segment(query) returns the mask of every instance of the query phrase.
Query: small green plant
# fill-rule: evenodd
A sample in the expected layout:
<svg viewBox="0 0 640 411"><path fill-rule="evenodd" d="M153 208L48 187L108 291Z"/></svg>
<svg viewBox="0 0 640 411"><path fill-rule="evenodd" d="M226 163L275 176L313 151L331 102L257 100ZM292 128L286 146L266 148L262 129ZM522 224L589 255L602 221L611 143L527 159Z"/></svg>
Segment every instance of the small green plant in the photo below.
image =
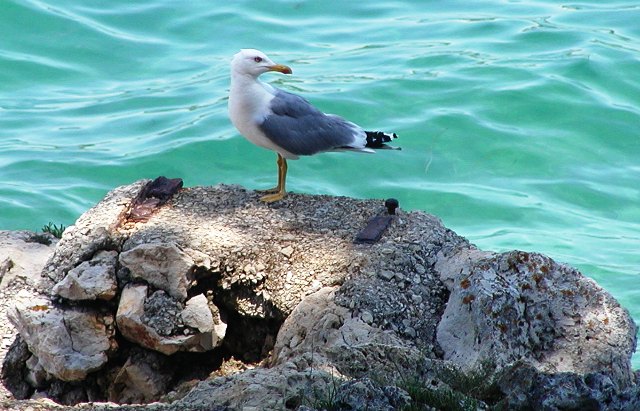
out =
<svg viewBox="0 0 640 411"><path fill-rule="evenodd" d="M60 224L60 226L57 226L57 225L50 222L48 224L42 227L42 232L51 234L58 239L62 237L62 235L66 228L64 225Z"/></svg>
<svg viewBox="0 0 640 411"><path fill-rule="evenodd" d="M481 408L482 403L478 400L456 391L446 388L430 388L423 385L419 381L415 380L407 383L402 388L407 391L412 400L411 403L402 409L404 411L420 411L437 409L438 410L463 411L475 411Z"/></svg>
<svg viewBox="0 0 640 411"><path fill-rule="evenodd" d="M494 376L496 368L495 364L489 360L483 360L476 368L466 372L454 367L442 367L439 371L440 378L447 382L450 387L455 390L477 399L492 403L498 401L502 395L494 381Z"/></svg>
<svg viewBox="0 0 640 411"><path fill-rule="evenodd" d="M418 378L404 378L398 386L408 392L412 401L403 411L416 411L436 409L462 411L483 409L487 407L499 409L499 404L502 399L503 395L497 387L494 381L495 365L490 362L483 362L476 369L465 372L455 366L447 365L440 365L433 370L437 379L445 383L439 386L435 386Z"/></svg>
<svg viewBox="0 0 640 411"><path fill-rule="evenodd" d="M326 411L334 411L341 408L338 402L337 393L338 395L339 386L342 381L339 379L331 372L330 378L330 382L326 385L325 389L318 389L318 387L313 386L311 395L307 394L302 394L302 403L315 409ZM310 374L309 378L314 378Z"/></svg>

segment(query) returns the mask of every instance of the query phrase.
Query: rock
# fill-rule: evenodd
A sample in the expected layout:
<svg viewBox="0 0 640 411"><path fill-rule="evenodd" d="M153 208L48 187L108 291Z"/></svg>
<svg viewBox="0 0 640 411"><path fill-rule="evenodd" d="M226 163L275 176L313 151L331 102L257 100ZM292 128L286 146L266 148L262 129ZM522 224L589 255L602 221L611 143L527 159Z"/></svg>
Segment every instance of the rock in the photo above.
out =
<svg viewBox="0 0 640 411"><path fill-rule="evenodd" d="M161 355L156 353L140 350L135 350L118 372L108 391L109 401L120 403L147 403L158 400L165 394L171 380L171 374L165 371L163 365L164 361Z"/></svg>
<svg viewBox="0 0 640 411"><path fill-rule="evenodd" d="M347 410L368 410L366 409L385 411L383 410L394 411L410 405L411 399L408 393L394 386L388 386L380 387L367 378L343 382L336 390L335 396L333 400L334 406Z"/></svg>
<svg viewBox="0 0 640 411"><path fill-rule="evenodd" d="M53 252L58 240L50 234L40 233L35 233L27 231L8 231L0 230L0 288L4 288L15 279L20 279L35 284L39 279L42 268Z"/></svg>
<svg viewBox="0 0 640 411"><path fill-rule="evenodd" d="M19 373L12 371L3 379L4 385L0 385L0 402L10 397L11 393L7 389L13 392L14 397L21 398L31 395L33 388L25 380L28 373L24 363L26 359L20 359L20 354L13 355L15 350L21 351L16 346L17 341L22 339L16 339L17 332L11 322L6 320L6 312L12 308L13 302L20 290L38 288L41 281L40 273L53 252L58 240L53 235L46 233L35 233L27 231L0 231L0 319L0 334L2 338L0 344L0 362L3 362L3 370L21 370ZM26 344L22 343L24 350L28 352ZM19 364L12 364L15 360Z"/></svg>
<svg viewBox="0 0 640 411"><path fill-rule="evenodd" d="M121 253L119 259L122 266L129 269L132 279L142 279L155 287L165 291L179 301L184 301L187 297L187 290L192 279L192 274L195 263L192 258L173 243L152 243L140 245L128 251Z"/></svg>
<svg viewBox="0 0 640 411"><path fill-rule="evenodd" d="M332 370L333 377L345 379L372 376L383 376L391 380L416 371L422 354L412 343L396 334L371 325L356 317L352 317L349 310L336 303L338 289L327 287L305 298L284 322L278 334L271 359L271 366L283 366L289 363L294 363L298 369L310 369L319 368Z"/></svg>
<svg viewBox="0 0 640 411"><path fill-rule="evenodd" d="M219 377L200 382L185 397L174 403L177 409L214 409L218 407L226 407L238 409L254 408L260 410L294 409L305 401L312 401L318 398L329 398L328 389L334 381L329 373L318 370L309 373L305 373L289 368L254 368L241 373L223 377Z"/></svg>
<svg viewBox="0 0 640 411"><path fill-rule="evenodd" d="M372 313L368 311L363 311L361 315L361 320L368 324L374 323L373 322L374 319Z"/></svg>
<svg viewBox="0 0 640 411"><path fill-rule="evenodd" d="M162 336L169 336L178 332L185 327L182 322L180 314L183 309L183 304L177 301L167 294L162 290L157 290L146 297L144 301L144 311L142 317L142 322Z"/></svg>
<svg viewBox="0 0 640 411"><path fill-rule="evenodd" d="M32 354L26 362L26 365L28 372L25 378L29 385L37 389L45 388L47 382L51 379L51 375L47 373L37 357Z"/></svg>
<svg viewBox="0 0 640 411"><path fill-rule="evenodd" d="M390 280L393 279L394 275L394 273L388 270L383 270L378 273L378 274L380 277L386 280Z"/></svg>
<svg viewBox="0 0 640 411"><path fill-rule="evenodd" d="M119 248L123 240L121 233L118 229L125 219L129 207L147 184L150 180L142 180L127 186L119 187L108 193L104 199L85 213L71 226L67 227L56 247L55 251L47 261L43 273L55 283L61 281L68 272L82 262L90 259L100 250L111 250Z"/></svg>
<svg viewBox="0 0 640 411"><path fill-rule="evenodd" d="M83 262L77 267L70 270L66 276L52 288L53 294L67 299L76 301L101 299L102 300L110 300L115 297L117 290L116 274L117 252L113 251L99 251L91 260Z"/></svg>
<svg viewBox="0 0 640 411"><path fill-rule="evenodd" d="M519 361L510 365L501 371L498 384L505 394L507 399L506 403L510 409L538 409L561 410L590 410L615 409L612 405L616 393L621 391L619 386L607 375L600 373L594 373L585 375L571 372L561 372L545 373L525 361Z"/></svg>
<svg viewBox="0 0 640 411"><path fill-rule="evenodd" d="M13 309L8 312L9 318L16 327L32 353L37 357L40 364L46 372L64 381L76 381L84 379L88 374L101 368L108 360L107 353L112 347L113 329L105 325L105 318L111 316L77 308L65 310L54 307L48 299L25 293Z"/></svg>
<svg viewBox="0 0 640 411"><path fill-rule="evenodd" d="M186 351L201 352L210 350L221 344L222 340L215 327L206 332L197 332L192 335L185 335L181 333L182 324L177 323L181 318L182 310L179 303L167 296L161 291L152 294L152 298L147 298L148 286L129 284L123 289L116 317L116 322L119 330L125 338L143 347L157 351L169 356L179 351ZM155 313L146 312L151 307Z"/></svg>
<svg viewBox="0 0 640 411"><path fill-rule="evenodd" d="M463 250L451 267L444 259L437 267L441 276L446 278L451 295L437 333L438 342L444 351L444 358L465 367L472 368L483 361L490 360L500 367L521 360L527 360L542 372L554 373L571 372L583 375L596 372L606 372L619 387L626 388L633 382L629 359L635 348L636 328L628 313L601 287L572 268L559 264L540 254L515 251L486 257L480 254ZM467 261L468 265L461 268L459 261Z"/></svg>
<svg viewBox="0 0 640 411"><path fill-rule="evenodd" d="M201 333L211 333L213 337L213 346L219 345L218 342L224 338L226 331L227 325L222 321L218 310L216 308L216 319L213 315L207 299L202 293L187 301L185 309L181 313L182 319L185 325L196 329Z"/></svg>
<svg viewBox="0 0 640 411"><path fill-rule="evenodd" d="M144 347L158 351L168 355L177 352L182 344L189 338L184 336L178 336L174 338L167 338L162 335L171 335L178 324L171 324L168 330L166 324L160 329L160 333L155 328L152 321L142 321L145 314L145 303L147 299L148 286L144 285L135 285L129 284L123 290L121 295L116 317L117 327L125 338Z"/></svg>
<svg viewBox="0 0 640 411"><path fill-rule="evenodd" d="M19 335L15 340L8 352L3 362L1 377L3 385L12 393L15 398L20 399L26 399L33 393L34 387L28 383L28 374L27 363L32 355L29 351L28 346Z"/></svg>
<svg viewBox="0 0 640 411"><path fill-rule="evenodd" d="M635 326L626 312L603 290L576 271L539 254L516 252L497 254L481 252L427 213L397 211L379 242L354 245L353 240L371 218L386 210L381 201L291 194L276 204L263 204L256 193L229 186L183 188L160 202L142 194L150 192L144 181L116 189L86 213L63 236L43 273L58 284L54 303L46 284L35 286L40 296L16 292L18 299L32 299L11 313L30 349L21 356L18 344L10 354L25 364L4 366L26 384L15 391L68 402L105 400L139 402L174 399L175 403L146 405L152 409L307 409L320 404L333 404L339 409L397 409L407 406L442 407L433 403L408 404L406 381L416 384L410 389L446 397L460 405L553 409L579 406L629 410L639 390L628 361L635 346ZM68 383L61 379L79 376L73 355L52 358L51 352L61 352L64 329L71 334L84 332L107 336L106 364L86 364L84 380ZM92 287L78 285L107 255L116 261L117 292L111 300L101 299ZM68 296L77 288L97 299L74 302ZM0 270L14 270L8 260L0 258ZM132 204L144 197L145 206L132 213Z"/></svg>
<svg viewBox="0 0 640 411"><path fill-rule="evenodd" d="M279 251L286 257L290 259L293 254L294 250L292 246L287 246L283 248Z"/></svg>

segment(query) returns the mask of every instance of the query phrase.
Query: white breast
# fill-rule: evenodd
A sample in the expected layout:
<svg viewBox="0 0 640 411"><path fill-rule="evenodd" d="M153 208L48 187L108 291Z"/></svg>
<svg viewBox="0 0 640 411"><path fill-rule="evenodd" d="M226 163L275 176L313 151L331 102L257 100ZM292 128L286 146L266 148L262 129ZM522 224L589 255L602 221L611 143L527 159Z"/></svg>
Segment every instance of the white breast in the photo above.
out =
<svg viewBox="0 0 640 411"><path fill-rule="evenodd" d="M228 106L230 119L234 125L243 136L253 143L259 146L279 153L284 157L290 159L294 159L298 157L290 153L274 144L262 131L258 126L264 119L267 115L272 114L269 108L270 101L274 98L273 88L260 82L253 78L237 77L232 77Z"/></svg>

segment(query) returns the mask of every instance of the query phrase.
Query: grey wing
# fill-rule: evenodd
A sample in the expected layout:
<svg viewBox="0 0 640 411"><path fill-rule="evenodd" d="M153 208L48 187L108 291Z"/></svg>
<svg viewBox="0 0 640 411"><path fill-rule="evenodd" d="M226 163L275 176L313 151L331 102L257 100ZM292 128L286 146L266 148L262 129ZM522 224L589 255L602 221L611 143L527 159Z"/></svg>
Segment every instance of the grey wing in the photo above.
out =
<svg viewBox="0 0 640 411"><path fill-rule="evenodd" d="M299 155L311 155L319 152L339 149L360 148L364 147L366 136L364 132L360 127L337 116L324 114L303 98L294 94L278 90L270 103L271 112L259 126L266 136L276 144L292 154Z"/></svg>

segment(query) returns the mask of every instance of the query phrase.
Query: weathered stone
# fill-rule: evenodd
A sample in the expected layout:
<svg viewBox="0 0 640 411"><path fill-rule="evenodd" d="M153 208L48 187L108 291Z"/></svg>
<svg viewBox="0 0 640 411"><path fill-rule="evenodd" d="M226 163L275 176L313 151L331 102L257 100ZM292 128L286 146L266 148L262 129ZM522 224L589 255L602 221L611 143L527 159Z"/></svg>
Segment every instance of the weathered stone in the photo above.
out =
<svg viewBox="0 0 640 411"><path fill-rule="evenodd" d="M405 391L393 386L380 387L367 378L346 381L339 377L320 370L311 368L300 372L293 367L282 367L267 369L253 369L227 377L221 377L199 383L186 397L175 403L176 407L184 407L208 409L230 404L241 404L238 409L249 410L306 409L301 404L325 404L330 402L337 410L372 410L391 411L401 409L409 403L410 397Z"/></svg>
<svg viewBox="0 0 640 411"><path fill-rule="evenodd" d="M135 350L118 372L115 378L109 388L108 396L110 401L118 403L146 403L159 400L165 394L171 380L171 374L165 371L165 367L163 367L164 359L160 354L141 350Z"/></svg>
<svg viewBox="0 0 640 411"><path fill-rule="evenodd" d="M29 371L26 364L28 360L32 355L29 351L26 342L18 335L9 349L5 358L4 358L1 376L3 385L11 392L15 399L26 399L32 394L34 390L33 386L28 383L27 378Z"/></svg>
<svg viewBox="0 0 640 411"><path fill-rule="evenodd" d="M381 270L378 274L380 277L386 280L390 280L393 279L394 275L394 273L388 270Z"/></svg>
<svg viewBox="0 0 640 411"><path fill-rule="evenodd" d="M408 393L394 386L390 386L380 387L367 378L343 382L336 390L333 401L336 407L348 410L368 410L393 411L401 409L409 404L411 399Z"/></svg>
<svg viewBox="0 0 640 411"><path fill-rule="evenodd" d="M122 223L131 204L149 180L142 180L127 186L119 187L108 193L104 199L85 213L72 226L68 226L44 268L43 273L56 283L62 280L69 270L75 267L84 261L88 260L97 252L101 250L118 248L123 240L118 228Z"/></svg>
<svg viewBox="0 0 640 411"><path fill-rule="evenodd" d="M56 284L52 290L53 294L67 299L79 301L84 300L109 300L116 296L117 289L116 274L117 252L113 251L99 251L91 260L83 262L77 267L70 270L63 280Z"/></svg>
<svg viewBox="0 0 640 411"><path fill-rule="evenodd" d="M200 294L187 301L185 309L181 313L182 319L185 325L197 329L201 332L211 332L214 328L213 316L209 308L207 298L202 294Z"/></svg>
<svg viewBox="0 0 640 411"><path fill-rule="evenodd" d="M107 362L107 353L111 348L113 333L105 324L104 318L109 316L85 310L75 309L62 310L53 306L48 299L24 293L13 310L8 311L9 318L16 327L32 353L36 356L45 371L64 381L76 381L84 379L87 374L99 369Z"/></svg>
<svg viewBox="0 0 640 411"><path fill-rule="evenodd" d="M128 251L121 253L119 259L122 266L128 268L133 279L142 279L155 287L163 290L179 301L184 301L187 297L187 290L192 279L193 269L195 265L193 258L183 251L174 243L152 243L150 244L142 244Z"/></svg>
<svg viewBox="0 0 640 411"><path fill-rule="evenodd" d="M591 410L618 409L613 405L616 393L621 391L620 387L606 375L598 373L583 374L571 372L542 372L527 361L518 361L508 366L500 372L498 384L506 395L505 405L512 409L569 410ZM555 387L551 391L549 387Z"/></svg>
<svg viewBox="0 0 640 411"><path fill-rule="evenodd" d="M383 375L391 380L398 377L398 372L409 373L416 368L421 352L410 342L401 338L397 334L384 331L351 315L350 311L336 303L337 288L327 287L305 298L290 315L280 328L271 359L271 366L282 366L289 362L296 363L298 367L332 369L335 376L343 378L358 378L370 375ZM304 359L309 353L313 353L311 361Z"/></svg>
<svg viewBox="0 0 640 411"><path fill-rule="evenodd" d="M173 354L179 350L181 345L187 341L189 337L179 336L175 338L165 338L152 327L148 325L143 321L145 302L147 298L148 286L144 285L130 285L125 286L122 292L116 316L116 323L119 330L125 338L146 348L156 350L165 354Z"/></svg>
<svg viewBox="0 0 640 411"><path fill-rule="evenodd" d="M445 358L464 367L472 368L481 362L489 360L501 367L518 360L528 360L543 372L571 372L582 374L606 371L616 383L623 387L630 385L632 380L630 358L635 348L635 326L628 313L604 290L575 270L539 254L516 251L487 257L479 252L462 250L451 265L444 259L436 267L452 292L437 333L438 341L445 352ZM467 261L467 266L461 266L460 261Z"/></svg>
<svg viewBox="0 0 640 411"><path fill-rule="evenodd" d="M292 409L306 401L311 402L329 398L329 392L337 382L329 373L317 369L301 372L291 368L278 367L269 369L263 368L250 369L244 372L224 377L215 378L201 382L188 393L185 397L173 404L179 409L183 407L187 409L212 409L223 406L240 409L275 410L288 408Z"/></svg>
<svg viewBox="0 0 640 411"><path fill-rule="evenodd" d="M292 258L290 257L292 256L294 251L293 247L289 245L285 247L280 250L281 253L288 258Z"/></svg>
<svg viewBox="0 0 640 411"><path fill-rule="evenodd" d="M404 406L405 394L393 385L408 378L417 378L423 385L482 395L476 387L461 387L451 375L465 373L475 364L493 364L481 382L491 383L491 402L517 406L534 403L538 408L569 407L569 403L612 409L624 409L623 403L637 393L630 379L629 357L635 344L634 327L628 315L605 293L576 272L539 255L520 253L497 255L480 252L428 214L399 212L377 244L353 245L353 238L382 207L380 201L291 194L277 204L262 204L255 193L231 186L185 188L152 212L144 222L104 223L116 213L105 208L125 206L140 184L112 192L100 206L88 211L61 242L51 263L61 267L48 267L45 272L66 275L90 264L102 249L119 253L118 334L129 340L106 367L87 378L104 388L111 383L112 399L119 401L151 401L163 385L167 362L174 372L187 359L194 361L184 368L208 366L197 362L218 355L217 350L201 358L196 354L130 356L125 368L118 362L140 346L165 354L209 350L224 341L224 353L254 364L272 352L268 368L244 366L232 371L222 366L215 374L174 405L152 405L161 409L294 409L331 397L344 407L360 407L364 397L370 410ZM83 401L96 397L54 379L46 382L41 395ZM19 372L36 386L50 377L39 371L40 359ZM67 312L80 310L62 298L55 309ZM108 313L116 304L99 300L90 304ZM105 317L104 326L114 328L111 317ZM213 369L199 369L200 376L209 374ZM580 362L575 350L581 350L585 363ZM53 306L42 302L37 311Z"/></svg>
<svg viewBox="0 0 640 411"><path fill-rule="evenodd" d="M180 314L183 309L183 305L168 295L162 290L158 290L147 296L144 302L144 312L141 319L144 324L157 332L160 336L168 336L178 333L183 326L181 319Z"/></svg>
<svg viewBox="0 0 640 411"><path fill-rule="evenodd" d="M35 233L27 231L10 231L0 230L0 288L6 287L9 283L15 279L20 279L35 283L39 279L42 268L53 252L58 240L50 234L40 233Z"/></svg>
<svg viewBox="0 0 640 411"><path fill-rule="evenodd" d="M35 355L31 355L31 357L26 361L26 365L28 372L25 378L30 385L35 388L43 388L51 377L46 371L42 365L39 360Z"/></svg>
<svg viewBox="0 0 640 411"><path fill-rule="evenodd" d="M181 310L176 310L174 314L160 319L146 317L145 307L147 300L148 286L129 284L123 289L116 317L116 321L118 328L124 337L140 346L160 352L167 355L171 355L178 351L184 351L201 352L211 350L220 344L221 340L215 330L187 335L180 333L177 321L181 321ZM162 313L162 305L155 307ZM177 307L177 302L173 301L173 306Z"/></svg>

